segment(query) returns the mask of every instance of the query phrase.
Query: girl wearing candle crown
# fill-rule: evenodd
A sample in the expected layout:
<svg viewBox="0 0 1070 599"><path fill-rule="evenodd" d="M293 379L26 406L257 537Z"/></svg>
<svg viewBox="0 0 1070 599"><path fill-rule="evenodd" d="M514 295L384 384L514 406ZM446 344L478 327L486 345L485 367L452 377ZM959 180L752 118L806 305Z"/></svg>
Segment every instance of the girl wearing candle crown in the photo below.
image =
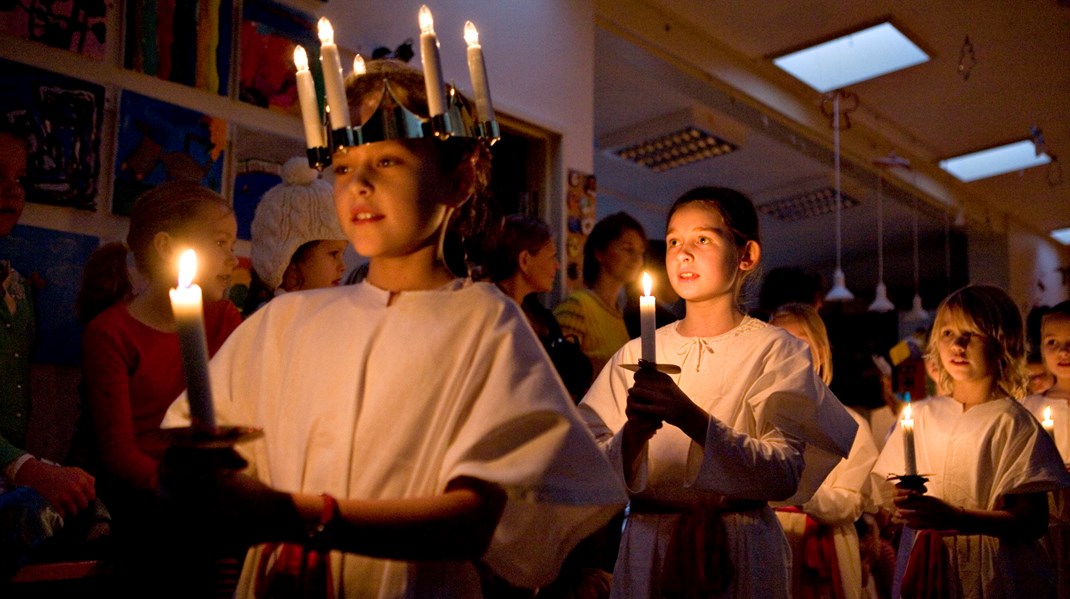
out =
<svg viewBox="0 0 1070 599"><path fill-rule="evenodd" d="M1015 400L1023 396L1027 382L1024 369L1024 339L1022 318L1012 299L1001 289L990 286L966 286L947 297L937 310L927 352L933 357L943 394L914 402L911 415L917 472L928 479L923 490L900 484L894 496L897 521L905 525L902 542L914 542L910 553L901 548L898 586L904 595L963 597L1053 597L1054 582L1049 558L1037 540L1046 532L1048 517L1046 492L1070 485L1070 475L1065 471L1055 447L1038 422ZM904 423L897 424L874 467L874 474L882 478L907 472L904 462Z"/></svg>
<svg viewBox="0 0 1070 599"><path fill-rule="evenodd" d="M157 469L167 444L154 435L174 398L186 388L178 335L168 292L177 285L179 253L193 248L200 264L195 281L203 291L203 311L209 354L214 353L241 322L241 315L225 295L236 260L233 251L237 228L234 212L224 199L208 188L189 182L167 182L140 195L132 209L126 244L112 243L101 247L89 260L78 299L79 318L87 323L82 340L84 421L79 440L81 459L96 476L99 493L113 515L113 527L124 559L120 564L120 578L136 587L138 578L149 580L167 558L159 557L144 544L158 538L159 516L156 503ZM127 255L131 253L142 281L135 286L128 275Z"/></svg>
<svg viewBox="0 0 1070 599"><path fill-rule="evenodd" d="M239 597L267 592L296 575L282 567L305 546L336 549L326 557L331 577L318 579L338 597L480 596L480 572L487 570L517 586L536 587L552 579L569 549L623 506L625 497L616 476L587 432L520 308L490 283L474 283L452 272L445 259L479 215L490 162L484 140L456 135L448 139L391 137L375 125L409 117L428 118L424 78L399 61L369 61L363 74L350 76L345 84L353 123L361 124L365 143L336 150L333 157L335 201L342 229L369 264L367 278L356 285L279 296L249 318L212 362L211 371L218 421L264 428L263 440L240 446L257 477L225 476L216 479L220 499L205 514L224 513L220 527L253 529L247 541L283 541L251 549L239 585ZM193 469L176 468L167 492L191 506L206 484ZM187 422L181 397L169 415L169 423Z"/></svg>
<svg viewBox="0 0 1070 599"><path fill-rule="evenodd" d="M858 426L813 370L807 345L781 329L744 315L740 302L743 285L757 272L761 249L756 210L748 197L729 188L697 188L681 196L668 211L666 268L674 290L686 303L685 318L656 330L656 361L676 363L682 371L673 376L646 367L633 374L620 366L640 360L642 341L631 340L610 359L579 407L618 472L625 478L632 500L613 576L612 597L708 596L727 597L788 597L789 548L769 501L786 501L793 506L806 501L834 466L850 449Z"/></svg>
<svg viewBox="0 0 1070 599"><path fill-rule="evenodd" d="M1051 308L1042 316L1040 326L1040 351L1044 367L1054 378L1054 385L1043 393L1031 395L1022 400L1023 405L1030 410L1056 442L1062 461L1070 467L1070 301L1064 301ZM1049 495L1049 527L1044 542L1055 563L1057 580L1057 596L1062 597L1070 596L1070 489L1064 488Z"/></svg>

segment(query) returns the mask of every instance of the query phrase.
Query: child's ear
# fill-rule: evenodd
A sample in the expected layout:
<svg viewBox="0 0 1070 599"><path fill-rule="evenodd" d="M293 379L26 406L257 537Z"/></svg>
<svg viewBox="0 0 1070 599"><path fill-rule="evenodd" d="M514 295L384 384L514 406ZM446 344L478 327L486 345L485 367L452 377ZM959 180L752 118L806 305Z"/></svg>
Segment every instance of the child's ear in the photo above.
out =
<svg viewBox="0 0 1070 599"><path fill-rule="evenodd" d="M518 256L517 262L518 266L518 271L526 273L529 267L532 257L531 253L526 250L521 250Z"/></svg>
<svg viewBox="0 0 1070 599"><path fill-rule="evenodd" d="M152 246L162 260L167 264L174 263L178 250L176 240L169 233L160 231L155 234L152 241Z"/></svg>
<svg viewBox="0 0 1070 599"><path fill-rule="evenodd" d="M743 271L750 271L757 267L760 260L761 248L755 241L751 240L746 242L740 253L740 263L739 268Z"/></svg>

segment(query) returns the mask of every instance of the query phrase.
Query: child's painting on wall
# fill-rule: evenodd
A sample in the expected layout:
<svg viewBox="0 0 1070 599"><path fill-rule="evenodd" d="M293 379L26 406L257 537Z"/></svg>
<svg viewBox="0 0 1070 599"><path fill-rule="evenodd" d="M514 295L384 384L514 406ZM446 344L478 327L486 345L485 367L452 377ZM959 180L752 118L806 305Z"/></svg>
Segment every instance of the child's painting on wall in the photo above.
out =
<svg viewBox="0 0 1070 599"><path fill-rule="evenodd" d="M108 15L113 3L106 0L21 0L0 2L0 33L45 44L49 46L68 50L96 60L104 60Z"/></svg>
<svg viewBox="0 0 1070 599"><path fill-rule="evenodd" d="M165 181L182 180L198 182L222 194L223 163L228 134L228 122L218 118L128 91L123 91L120 102L112 208L114 214L129 215L134 201L141 193Z"/></svg>
<svg viewBox="0 0 1070 599"><path fill-rule="evenodd" d="M105 92L104 87L48 71L0 59L0 118L29 142L30 147L26 191L27 201L95 211L101 163L100 150Z"/></svg>

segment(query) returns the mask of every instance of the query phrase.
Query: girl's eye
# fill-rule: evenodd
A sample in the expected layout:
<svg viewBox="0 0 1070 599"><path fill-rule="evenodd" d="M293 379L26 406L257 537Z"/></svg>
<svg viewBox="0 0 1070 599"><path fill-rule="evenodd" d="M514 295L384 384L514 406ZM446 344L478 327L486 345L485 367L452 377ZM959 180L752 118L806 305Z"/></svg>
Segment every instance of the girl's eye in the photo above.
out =
<svg viewBox="0 0 1070 599"><path fill-rule="evenodd" d="M344 175L350 173L350 167L343 165L336 165L333 170L334 174L339 175Z"/></svg>
<svg viewBox="0 0 1070 599"><path fill-rule="evenodd" d="M707 244L711 241L708 237L704 236L700 236L697 241L701 244Z"/></svg>
<svg viewBox="0 0 1070 599"><path fill-rule="evenodd" d="M671 239L666 242L668 247L675 247L679 245L679 241L675 239Z"/></svg>
<svg viewBox="0 0 1070 599"><path fill-rule="evenodd" d="M376 164L380 167L387 167L395 165L398 163L398 160L392 157L388 157L386 158L381 158Z"/></svg>

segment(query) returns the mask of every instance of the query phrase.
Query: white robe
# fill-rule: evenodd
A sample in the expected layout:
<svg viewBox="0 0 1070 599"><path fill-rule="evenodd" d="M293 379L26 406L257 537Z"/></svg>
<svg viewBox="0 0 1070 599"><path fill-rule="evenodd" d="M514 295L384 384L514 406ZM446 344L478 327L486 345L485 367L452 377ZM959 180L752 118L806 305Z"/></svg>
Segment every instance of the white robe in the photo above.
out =
<svg viewBox="0 0 1070 599"><path fill-rule="evenodd" d="M814 494L811 499L801 506L803 513L777 512L777 516L781 523L793 551L792 575L794 589L796 577L800 577L801 565L798 559L803 553L802 542L807 514L821 524L831 527L837 563L845 599L860 599L862 595L862 569L858 535L854 524L871 502L869 476L879 454L868 424L860 414L848 408L848 412L857 423L859 428L848 457L839 462Z"/></svg>
<svg viewBox="0 0 1070 599"><path fill-rule="evenodd" d="M1045 434L1036 420L1017 402L1009 398L992 400L963 411L963 405L950 397L938 396L914 402L912 408L918 473L928 478L927 493L953 505L969 509L994 510L1001 497L1011 494L1047 492L1070 484L1070 477L1063 468L1053 445L1040 438ZM982 535L946 536L944 540L950 551L952 578L951 587L957 596L970 598L1025 597L1046 597L1052 591L1051 564L1038 542L1013 542ZM902 428L897 424L872 472L881 479L905 472Z"/></svg>
<svg viewBox="0 0 1070 599"><path fill-rule="evenodd" d="M808 346L781 329L746 316L741 325L718 337L684 337L677 332L677 322L658 329L656 336L657 362L680 365L682 372L672 378L689 398L712 415L704 449L675 427L664 425L644 447L636 470L626 478L630 494L641 498L688 504L721 494L735 499L784 500L786 505L805 502L850 448L858 425L813 371ZM789 550L775 515L767 508L723 515L735 574L725 596L748 597L787 597ZM629 514L614 572L612 597L651 597L658 587L667 543L680 516L676 514ZM633 384L632 373L618 365L638 362L642 343L636 338L623 347L602 371L580 405L581 412L620 473L624 472L620 445L628 390Z"/></svg>
<svg viewBox="0 0 1070 599"><path fill-rule="evenodd" d="M1057 596L1061 598L1070 598L1070 487L1052 492L1049 496L1049 528L1044 543L1055 564L1057 583ZM1042 420L1045 407L1051 407L1051 417L1054 422L1054 439L1063 462L1070 468L1070 402L1064 399L1047 398L1042 394L1027 396L1021 402L1038 420Z"/></svg>
<svg viewBox="0 0 1070 599"><path fill-rule="evenodd" d="M519 308L493 285L456 281L440 289L400 293L388 307L389 293L366 284L278 296L237 329L210 363L218 424L238 424L264 428L265 438L239 447L261 480L286 492L329 493L339 498L382 499L425 496L442 493L453 478L471 477L496 484L508 494L508 501L483 562L515 585L534 587L552 580L570 549L620 510L626 500L620 481L580 419L546 355ZM391 561L333 551L331 561L337 597L479 597L477 569L468 562ZM237 595L250 596L260 548L252 549L246 560ZM166 426L185 424L188 403L180 396L165 421Z"/></svg>

